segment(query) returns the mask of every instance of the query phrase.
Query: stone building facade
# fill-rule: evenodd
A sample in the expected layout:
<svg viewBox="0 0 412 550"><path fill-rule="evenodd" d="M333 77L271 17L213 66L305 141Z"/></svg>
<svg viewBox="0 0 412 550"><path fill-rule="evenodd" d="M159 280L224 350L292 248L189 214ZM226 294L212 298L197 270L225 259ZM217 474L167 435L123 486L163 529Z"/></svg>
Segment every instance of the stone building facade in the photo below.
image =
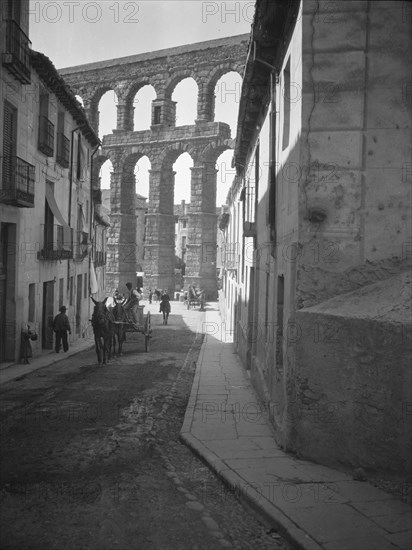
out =
<svg viewBox="0 0 412 550"><path fill-rule="evenodd" d="M100 142L89 124L82 108L49 59L44 54L30 50L29 29L29 0L20 2L0 2L0 55L0 148L1 152L0 181L0 362L14 362L20 358L21 331L29 327L37 332L39 338L32 343L34 356L53 347L52 321L62 305L66 306L72 329L71 341L83 336L89 323L90 313L90 277L92 245L95 228L94 211L94 197L91 185L91 169L93 154Z"/></svg>
<svg viewBox="0 0 412 550"><path fill-rule="evenodd" d="M410 476L412 465L410 398L411 382L410 355L412 339L411 310L411 217L410 202L411 180L411 75L410 71L411 19L407 4L379 1L334 2L257 0L251 48L246 66L239 112L235 160L237 175L228 196L229 216L220 223L224 234L224 333L235 339L236 347L266 405L280 445L299 456L344 469L364 468L367 474Z"/></svg>
<svg viewBox="0 0 412 550"><path fill-rule="evenodd" d="M99 123L98 103L103 94L112 89L117 95L117 127L112 134L104 136L102 149L95 165L97 179L100 167L109 158L114 166L111 181L111 230L109 240L108 279L108 292L126 283L135 271L136 251L140 244L135 242L136 224L133 202L135 187L134 167L141 156L147 156L151 162L148 209L144 258L145 286L153 288L174 288L174 222L173 203L174 179L173 164L182 153L188 152L193 160L190 207L188 214L188 233L185 284L200 284L207 290L209 299L217 296L217 287L214 263L216 254L216 161L222 152L233 147L229 125L214 120L215 85L224 74L233 71L242 74L250 36L242 35L227 38L63 69L59 72L82 99L92 127L97 131ZM198 87L197 119L194 125L176 127L176 103L171 99L175 86L186 77L193 77ZM152 122L150 130L133 132L133 100L139 89L148 84L153 85L157 98L152 102Z"/></svg>

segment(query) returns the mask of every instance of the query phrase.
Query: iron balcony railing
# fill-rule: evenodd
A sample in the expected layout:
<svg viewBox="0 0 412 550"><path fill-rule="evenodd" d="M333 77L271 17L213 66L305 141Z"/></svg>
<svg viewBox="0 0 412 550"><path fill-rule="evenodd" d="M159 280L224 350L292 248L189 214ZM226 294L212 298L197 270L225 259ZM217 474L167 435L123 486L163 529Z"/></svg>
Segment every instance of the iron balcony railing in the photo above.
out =
<svg viewBox="0 0 412 550"><path fill-rule="evenodd" d="M55 261L60 260L73 259L73 228L64 228L63 226L55 224L43 224L42 227L43 241L41 250L38 253L38 259L42 260Z"/></svg>
<svg viewBox="0 0 412 550"><path fill-rule="evenodd" d="M24 160L16 156L7 156L2 158L2 180L0 192L0 202L20 207L34 207L35 168L35 167Z"/></svg>
<svg viewBox="0 0 412 550"><path fill-rule="evenodd" d="M39 132L38 149L42 152L47 156L53 156L54 152L54 125L48 118L44 116L39 116Z"/></svg>
<svg viewBox="0 0 412 550"><path fill-rule="evenodd" d="M59 132L57 135L57 151L56 160L62 167L67 168L69 167L70 147L70 141L63 133Z"/></svg>
<svg viewBox="0 0 412 550"><path fill-rule="evenodd" d="M30 51L31 43L26 35L15 21L11 19L6 19L6 49L2 56L2 64L23 84L30 84L31 80L30 59Z"/></svg>

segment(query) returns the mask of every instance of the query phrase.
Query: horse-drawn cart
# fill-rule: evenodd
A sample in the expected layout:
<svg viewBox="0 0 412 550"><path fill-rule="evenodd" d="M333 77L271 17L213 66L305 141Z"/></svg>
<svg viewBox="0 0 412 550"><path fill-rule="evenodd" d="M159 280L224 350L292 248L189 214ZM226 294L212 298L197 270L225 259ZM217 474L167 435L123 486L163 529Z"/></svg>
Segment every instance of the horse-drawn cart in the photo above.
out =
<svg viewBox="0 0 412 550"><path fill-rule="evenodd" d="M196 290L191 286L189 286L188 290L187 295L185 298L185 303L188 310L192 307L199 306L200 310L203 311L205 307L205 292L203 291L198 292L200 293L196 293Z"/></svg>
<svg viewBox="0 0 412 550"><path fill-rule="evenodd" d="M114 356L116 353L116 338L118 343L118 355L121 355L126 332L133 332L142 333L145 338L145 351L148 352L152 329L150 311L144 316L144 306L139 306L138 302L127 308L123 308L123 303L115 300L115 304L113 308L107 308L106 305L107 298L101 302L95 301L92 296L92 300L95 305L91 321L93 329L96 351L99 364L104 363L112 357L112 345Z"/></svg>
<svg viewBox="0 0 412 550"><path fill-rule="evenodd" d="M115 310L112 311L115 317L114 326L115 324L115 331L117 327L123 329L124 333L143 333L145 340L145 351L147 352L149 348L152 329L151 326L151 318L150 311L144 316L144 306L136 305L126 312L122 307L123 313L120 317L116 315Z"/></svg>

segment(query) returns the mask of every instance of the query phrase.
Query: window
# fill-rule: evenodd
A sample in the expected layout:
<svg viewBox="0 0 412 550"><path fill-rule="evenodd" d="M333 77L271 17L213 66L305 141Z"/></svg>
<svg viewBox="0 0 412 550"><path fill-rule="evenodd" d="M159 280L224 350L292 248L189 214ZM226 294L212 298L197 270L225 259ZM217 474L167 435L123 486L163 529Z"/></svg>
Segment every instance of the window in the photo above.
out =
<svg viewBox="0 0 412 550"><path fill-rule="evenodd" d="M69 139L65 136L64 132L65 128L65 115L64 111L59 111L58 115L57 134L57 149L56 160L62 167L67 168L69 167L70 145Z"/></svg>
<svg viewBox="0 0 412 550"><path fill-rule="evenodd" d="M28 318L28 322L31 323L35 322L35 284L33 283L34 284L29 284L29 303Z"/></svg>
<svg viewBox="0 0 412 550"><path fill-rule="evenodd" d="M5 100L4 104L3 137L3 147L2 172L0 181L2 189L0 196L0 201L9 204L20 207L34 207L35 167L17 156L17 133L18 113L16 108Z"/></svg>
<svg viewBox="0 0 412 550"><path fill-rule="evenodd" d="M15 172L13 168L17 149L17 109L9 103L5 101L4 104L4 121L3 125L4 129L3 148L3 156L2 185L3 189L10 189L14 188Z"/></svg>
<svg viewBox="0 0 412 550"><path fill-rule="evenodd" d="M182 223L182 227L185 228L186 228L187 224L187 222L185 219Z"/></svg>
<svg viewBox="0 0 412 550"><path fill-rule="evenodd" d="M2 46L6 46L2 55L2 63L17 80L24 84L30 84L31 80L30 57L30 47L31 43L22 29L21 4L21 0L8 0L6 8L3 15L3 19L6 23L5 34L6 34L4 42L2 42Z"/></svg>
<svg viewBox="0 0 412 550"><path fill-rule="evenodd" d="M8 18L13 19L16 23L20 25L21 19L21 0L8 0Z"/></svg>
<svg viewBox="0 0 412 550"><path fill-rule="evenodd" d="M78 204L77 219L77 229L76 252L76 256L79 258L83 258L87 255L88 247L88 235L87 231L84 231L85 227L85 217L83 207L82 205Z"/></svg>
<svg viewBox="0 0 412 550"><path fill-rule="evenodd" d="M81 136L82 135L78 134L77 143L77 165L76 176L79 181L82 177L82 153Z"/></svg>
<svg viewBox="0 0 412 550"><path fill-rule="evenodd" d="M162 123L161 122L161 106L155 106L154 109L153 123L154 125Z"/></svg>
<svg viewBox="0 0 412 550"><path fill-rule="evenodd" d="M49 119L49 93L42 87L40 88L39 107L39 126L38 149L47 156L53 156L54 152L54 126Z"/></svg>
<svg viewBox="0 0 412 550"><path fill-rule="evenodd" d="M52 253L54 246L54 216L52 211L46 198L45 203L45 208L44 239L44 249L48 254Z"/></svg>
<svg viewBox="0 0 412 550"><path fill-rule="evenodd" d="M186 247L186 238L187 240L186 236L183 236L182 239L182 249L183 251Z"/></svg>
<svg viewBox="0 0 412 550"><path fill-rule="evenodd" d="M291 96L290 64L290 57L287 63L283 72L283 131L282 146L282 150L284 150L289 146L290 124Z"/></svg>

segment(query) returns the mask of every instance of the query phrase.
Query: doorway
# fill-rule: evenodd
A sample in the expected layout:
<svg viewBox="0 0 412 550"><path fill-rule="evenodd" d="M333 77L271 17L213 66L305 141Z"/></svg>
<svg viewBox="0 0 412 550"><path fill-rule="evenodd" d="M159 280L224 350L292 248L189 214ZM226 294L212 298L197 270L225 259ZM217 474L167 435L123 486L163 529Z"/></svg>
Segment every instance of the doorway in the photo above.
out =
<svg viewBox="0 0 412 550"><path fill-rule="evenodd" d="M76 301L76 333L79 337L81 333L81 315L82 293L82 274L78 275L77 276Z"/></svg>
<svg viewBox="0 0 412 550"><path fill-rule="evenodd" d="M12 223L1 223L0 230L0 361L15 361L15 347L17 334L16 325L15 287L16 267L16 224Z"/></svg>
<svg viewBox="0 0 412 550"><path fill-rule="evenodd" d="M48 281L43 283L43 303L42 326L42 349L53 349L53 331L54 309L54 281Z"/></svg>
<svg viewBox="0 0 412 550"><path fill-rule="evenodd" d="M255 322L255 291L256 293L255 284L255 267L249 267L249 290L248 313L247 336L247 343L246 366L247 370L251 370L253 353L255 346L255 342L257 326Z"/></svg>

